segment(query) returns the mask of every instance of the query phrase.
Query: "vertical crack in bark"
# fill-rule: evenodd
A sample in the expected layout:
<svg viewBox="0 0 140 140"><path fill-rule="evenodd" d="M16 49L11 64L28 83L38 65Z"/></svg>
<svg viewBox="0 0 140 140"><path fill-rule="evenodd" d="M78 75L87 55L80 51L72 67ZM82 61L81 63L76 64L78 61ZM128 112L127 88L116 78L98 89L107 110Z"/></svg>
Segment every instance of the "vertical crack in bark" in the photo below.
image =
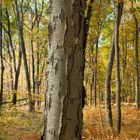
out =
<svg viewBox="0 0 140 140"><path fill-rule="evenodd" d="M56 63L54 67L55 71L55 76L58 70L59 70L58 63Z"/></svg>
<svg viewBox="0 0 140 140"><path fill-rule="evenodd" d="M48 109L50 112L52 101L52 95L50 93L48 104Z"/></svg>
<svg viewBox="0 0 140 140"><path fill-rule="evenodd" d="M67 86L67 95L65 95L64 99L63 103L64 101L63 110L63 115L62 119L63 119L62 123L65 124L64 122L70 118L68 118L66 117L69 104L68 100L69 101L71 102L75 102L75 99L73 98L72 97L71 101L70 100L70 97L72 93L71 92L71 74L72 74L75 61L75 57L76 51L80 46L78 45L79 43L79 38L81 31L81 29L82 25L81 27L82 22L81 24L82 19L80 15L82 14L79 11L79 15L78 26L76 26L77 24L75 22L75 10L76 12L78 5L79 7L79 5L78 1L76 4L73 0L72 6L73 8L71 15L72 19L71 18L72 22L72 25L74 29L75 33L75 36L76 38L74 47L70 50L72 51L67 54L68 55L67 60L67 70L68 68L67 79L68 83L67 84L68 88ZM77 137L79 134L80 129L78 125L79 124L77 124L74 129L75 129L75 136ZM77 113L78 112L77 118L78 116L77 120L81 121L81 118L79 116L82 114L79 114L79 111L81 107L80 103L79 105ZM66 126L62 125L60 139L61 137L61 135L65 134L65 127ZM80 28L79 26L80 23ZM80 93L79 94L80 96Z"/></svg>
<svg viewBox="0 0 140 140"><path fill-rule="evenodd" d="M74 64L74 57L76 50L76 45L71 56L69 54L67 66L68 68L71 63L71 66L69 72L67 74L67 82L68 80L67 87L67 91L65 97L64 95L63 105L63 109L62 113L63 111L62 118L62 124L60 134L60 138L61 140L61 136L65 134L65 124L64 126L65 123L63 122L69 119L67 118L66 117L68 104L70 103L68 103L71 92L70 83L71 85L70 80L70 79L72 71ZM73 58L72 60L71 62L71 58Z"/></svg>

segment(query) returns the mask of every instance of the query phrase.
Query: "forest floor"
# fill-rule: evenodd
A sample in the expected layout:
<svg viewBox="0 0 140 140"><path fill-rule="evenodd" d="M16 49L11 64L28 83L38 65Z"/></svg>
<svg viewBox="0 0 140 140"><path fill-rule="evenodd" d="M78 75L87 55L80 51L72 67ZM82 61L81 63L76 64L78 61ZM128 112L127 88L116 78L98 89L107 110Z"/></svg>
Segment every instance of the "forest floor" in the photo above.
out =
<svg viewBox="0 0 140 140"><path fill-rule="evenodd" d="M83 121L84 123L83 136L83 140L140 140L140 111L136 110L133 104L124 104L122 107L122 130L120 135L116 135L115 130L115 121L116 119L114 114L116 114L115 111L115 107L113 107L113 113L114 127L114 131L113 131L108 127L106 126L105 117L105 111L104 106L101 106L101 111L98 106L96 109L94 107L90 108L89 107L85 107L84 112L84 117Z"/></svg>
<svg viewBox="0 0 140 140"><path fill-rule="evenodd" d="M100 111L98 106L96 109L93 107L89 108L87 105L84 109L83 114L84 112L83 121L84 125L83 126L83 134L82 139L85 140L140 140L140 111L135 110L133 105L129 104L122 106L122 131L120 135L118 137L116 134L114 129L114 131L110 130L111 129L106 126L105 117L104 106L101 106L101 110ZM19 111L19 108L10 108L7 110L4 109L4 112L1 114L0 119L0 140L40 140L41 132L42 134L43 122L43 113L42 111L38 111L34 113L27 113L27 108L23 107L21 109L21 106ZM113 114L115 114L115 107L113 109ZM114 128L115 126L115 120L114 122ZM115 119L115 115L114 116L114 121Z"/></svg>

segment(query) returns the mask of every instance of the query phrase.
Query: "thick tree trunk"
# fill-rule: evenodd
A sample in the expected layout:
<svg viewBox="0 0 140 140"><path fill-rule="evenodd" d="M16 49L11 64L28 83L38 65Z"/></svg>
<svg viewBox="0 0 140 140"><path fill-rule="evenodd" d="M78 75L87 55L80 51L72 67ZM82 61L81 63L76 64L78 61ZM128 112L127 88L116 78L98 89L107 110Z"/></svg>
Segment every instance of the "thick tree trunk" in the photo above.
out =
<svg viewBox="0 0 140 140"><path fill-rule="evenodd" d="M83 24L84 18L84 13L83 4L82 0L71 0L67 1L55 0L51 0L49 7L50 12L49 33L49 40L48 55L47 62L48 60L47 73L47 85L46 104L45 120L46 120L44 132L45 136L44 135L44 140L81 140L82 124L82 99L84 71L83 66L84 68L84 61L83 40L83 36L84 22Z"/></svg>
<svg viewBox="0 0 140 140"><path fill-rule="evenodd" d="M135 88L136 86L135 97L136 105L136 109L140 109L140 88L139 83L140 85L139 81L140 83L139 76L139 48L138 44L139 32L139 27L137 18L135 14L132 16L134 17L135 27L135 74L136 72L135 77L136 81L136 85Z"/></svg>
<svg viewBox="0 0 140 140"><path fill-rule="evenodd" d="M118 3L117 12L117 17L115 23L115 40L114 40L116 56L116 119L117 133L120 133L121 129L121 95L120 97L121 93L121 87L120 72L120 60L119 45L119 29L120 19L121 19L120 15L122 15L123 5L123 3Z"/></svg>

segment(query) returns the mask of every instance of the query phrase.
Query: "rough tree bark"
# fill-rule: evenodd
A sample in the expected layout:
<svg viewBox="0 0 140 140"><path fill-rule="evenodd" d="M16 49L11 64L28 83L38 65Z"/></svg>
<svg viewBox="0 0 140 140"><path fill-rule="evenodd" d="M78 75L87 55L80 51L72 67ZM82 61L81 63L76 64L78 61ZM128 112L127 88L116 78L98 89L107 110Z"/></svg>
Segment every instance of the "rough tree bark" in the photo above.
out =
<svg viewBox="0 0 140 140"><path fill-rule="evenodd" d="M60 0L51 0L49 4L50 19L49 26L49 39L48 56L47 60L48 64L47 69L47 89L46 100L45 119L44 140L59 140L57 139L66 140L81 140L82 122L82 95L83 89L84 69L84 57L83 44L84 14L83 0L68 0L64 1Z"/></svg>

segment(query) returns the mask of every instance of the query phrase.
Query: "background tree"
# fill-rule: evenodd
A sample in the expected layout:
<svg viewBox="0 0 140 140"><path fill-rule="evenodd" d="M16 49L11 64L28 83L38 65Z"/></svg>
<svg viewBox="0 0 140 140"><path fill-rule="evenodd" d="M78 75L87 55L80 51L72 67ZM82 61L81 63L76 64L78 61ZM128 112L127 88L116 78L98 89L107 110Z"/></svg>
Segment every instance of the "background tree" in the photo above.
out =
<svg viewBox="0 0 140 140"><path fill-rule="evenodd" d="M135 77L136 81L136 98L135 96L136 104L136 108L139 109L140 109L140 93L139 78L139 54L138 56L139 52L138 39L139 41L138 37L139 39L139 25L138 20L134 12L133 15L135 26L135 39L134 37L135 43L135 69L136 73L135 71L136 75L136 79Z"/></svg>
<svg viewBox="0 0 140 140"><path fill-rule="evenodd" d="M0 83L0 106L1 106L3 99L3 80L4 76L3 78L4 74L4 70L3 59L3 51L2 38L2 3L0 0L0 58L1 62L0 60L1 64L1 76L0 80L1 78Z"/></svg>
<svg viewBox="0 0 140 140"><path fill-rule="evenodd" d="M117 12L115 24L115 37L114 41L116 54L116 106L117 122L117 133L120 133L121 129L121 87L120 72L120 55L119 48L120 50L119 45L119 22L122 14L123 4L124 3L118 3Z"/></svg>

